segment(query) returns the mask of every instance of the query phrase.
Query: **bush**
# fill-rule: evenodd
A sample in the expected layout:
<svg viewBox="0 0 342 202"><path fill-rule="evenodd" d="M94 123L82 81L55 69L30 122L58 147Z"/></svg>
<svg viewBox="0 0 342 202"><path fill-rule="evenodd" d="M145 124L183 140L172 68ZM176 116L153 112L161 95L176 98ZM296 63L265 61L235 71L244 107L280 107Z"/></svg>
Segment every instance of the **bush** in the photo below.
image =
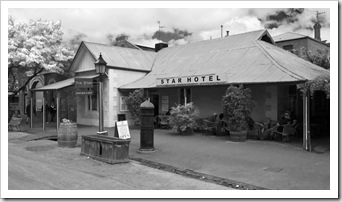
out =
<svg viewBox="0 0 342 202"><path fill-rule="evenodd" d="M144 90L143 89L139 89L129 93L129 96L125 98L125 101L127 105L128 109L129 110L131 114L134 119L139 119L140 117L140 106L145 100L144 94Z"/></svg>
<svg viewBox="0 0 342 202"><path fill-rule="evenodd" d="M232 85L227 88L226 94L223 96L222 103L224 116L227 122L228 128L230 131L234 131L239 132L248 130L248 127L247 120L250 116L252 108L256 105L252 98L251 94L251 90L248 88L244 89L242 85L238 87L232 86Z"/></svg>
<svg viewBox="0 0 342 202"><path fill-rule="evenodd" d="M188 103L190 104L182 105L177 105L176 107L172 107L171 114L169 119L171 127L172 125L173 129L175 129L181 134L192 133L194 129L197 125L196 120L197 120L199 116L199 112L197 108L192 104L194 103Z"/></svg>

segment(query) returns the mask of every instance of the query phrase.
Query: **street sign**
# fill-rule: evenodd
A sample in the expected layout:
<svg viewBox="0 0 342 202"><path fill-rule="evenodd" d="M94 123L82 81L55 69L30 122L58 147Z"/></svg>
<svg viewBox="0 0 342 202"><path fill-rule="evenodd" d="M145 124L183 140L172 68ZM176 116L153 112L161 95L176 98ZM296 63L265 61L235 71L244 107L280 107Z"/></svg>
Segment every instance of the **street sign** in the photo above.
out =
<svg viewBox="0 0 342 202"><path fill-rule="evenodd" d="M75 95L92 95L93 93L93 91L91 90L86 89L82 90L84 89L80 89L77 91L75 91Z"/></svg>
<svg viewBox="0 0 342 202"><path fill-rule="evenodd" d="M75 78L75 87L76 89L81 88L92 88L93 86L93 79L83 78Z"/></svg>
<svg viewBox="0 0 342 202"><path fill-rule="evenodd" d="M82 78L75 78L75 95L93 95L93 81L92 79Z"/></svg>

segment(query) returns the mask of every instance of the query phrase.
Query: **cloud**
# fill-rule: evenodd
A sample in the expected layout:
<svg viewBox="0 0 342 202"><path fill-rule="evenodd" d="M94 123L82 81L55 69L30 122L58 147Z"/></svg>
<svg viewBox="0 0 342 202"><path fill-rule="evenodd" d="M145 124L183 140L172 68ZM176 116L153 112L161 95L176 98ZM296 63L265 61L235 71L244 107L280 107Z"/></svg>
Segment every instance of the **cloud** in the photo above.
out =
<svg viewBox="0 0 342 202"><path fill-rule="evenodd" d="M192 34L193 33L190 33L186 30L181 30L177 28L173 28L173 30L171 31L165 31L167 32L160 30L159 32L159 30L154 33L151 38L153 39L157 39L167 43L168 42L172 40L175 40L182 39Z"/></svg>
<svg viewBox="0 0 342 202"><path fill-rule="evenodd" d="M130 36L129 40L142 45L149 44L157 41L160 33L163 40L176 44L208 39L213 38L217 38L221 36L221 25L223 25L223 35L227 29L233 34L267 28L273 33L287 32L310 33L316 17L316 11L325 12L325 14L319 15L322 29L329 30L330 22L329 18L330 14L329 9L301 8L68 8L64 9L58 8L52 8L48 9L42 8L24 8L22 9L10 9L9 13L21 21L31 19L62 20L62 28L65 32L64 39L68 40L72 39L75 35L82 33L86 35L84 39L94 42L107 44L113 42L115 36L124 33ZM329 33L325 31L322 35L322 39L329 39ZM165 27L159 32L159 26L158 21L160 21L160 25Z"/></svg>

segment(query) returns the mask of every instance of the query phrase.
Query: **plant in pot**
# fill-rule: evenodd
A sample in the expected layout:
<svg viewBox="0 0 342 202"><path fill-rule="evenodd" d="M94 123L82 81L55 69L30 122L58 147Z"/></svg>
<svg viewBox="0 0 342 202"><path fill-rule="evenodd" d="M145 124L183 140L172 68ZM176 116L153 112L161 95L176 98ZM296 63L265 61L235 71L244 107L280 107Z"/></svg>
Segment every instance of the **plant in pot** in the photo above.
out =
<svg viewBox="0 0 342 202"><path fill-rule="evenodd" d="M193 131L197 125L196 120L198 119L199 115L199 111L196 106L194 106L192 102L184 105L177 105L176 107L172 107L171 110L170 114L169 121L170 124L173 129L177 130L178 133L182 135L193 134Z"/></svg>
<svg viewBox="0 0 342 202"><path fill-rule="evenodd" d="M224 117L226 119L228 128L230 135L230 139L233 141L245 141L247 136L248 128L247 118L250 117L251 111L255 106L255 102L252 98L251 91L249 88L245 88L241 85L238 87L231 85L227 88L225 95L223 97L222 102Z"/></svg>
<svg viewBox="0 0 342 202"><path fill-rule="evenodd" d="M144 90L142 89L138 89L134 91L129 93L129 96L125 97L127 98L124 98L129 111L130 111L131 114L133 119L135 120L135 125L140 125L140 105L146 100L144 96Z"/></svg>

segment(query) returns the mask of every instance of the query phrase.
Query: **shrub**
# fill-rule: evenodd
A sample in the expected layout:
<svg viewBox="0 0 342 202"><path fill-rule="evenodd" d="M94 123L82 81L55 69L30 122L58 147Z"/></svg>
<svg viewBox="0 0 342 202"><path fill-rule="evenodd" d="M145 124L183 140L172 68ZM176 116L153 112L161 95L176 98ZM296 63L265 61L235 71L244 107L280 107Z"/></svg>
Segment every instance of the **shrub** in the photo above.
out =
<svg viewBox="0 0 342 202"><path fill-rule="evenodd" d="M140 117L140 106L145 100L144 95L144 91L143 89L139 89L129 93L129 96L125 98L125 101L127 105L128 109L129 110L131 114L134 119L139 119Z"/></svg>
<svg viewBox="0 0 342 202"><path fill-rule="evenodd" d="M171 114L169 119L170 123L170 125L180 133L182 134L187 133L192 133L194 129L197 125L196 120L197 120L199 116L199 112L197 108L192 104L194 103L188 103L190 104L182 105L177 105L176 107L172 107Z"/></svg>
<svg viewBox="0 0 342 202"><path fill-rule="evenodd" d="M227 89L225 95L223 96L222 103L224 116L227 122L228 128L230 131L234 131L238 132L248 130L247 118L250 117L251 111L254 106L255 106L255 102L253 100L251 95L251 91L249 88L245 88L241 85L237 87L231 85Z"/></svg>

